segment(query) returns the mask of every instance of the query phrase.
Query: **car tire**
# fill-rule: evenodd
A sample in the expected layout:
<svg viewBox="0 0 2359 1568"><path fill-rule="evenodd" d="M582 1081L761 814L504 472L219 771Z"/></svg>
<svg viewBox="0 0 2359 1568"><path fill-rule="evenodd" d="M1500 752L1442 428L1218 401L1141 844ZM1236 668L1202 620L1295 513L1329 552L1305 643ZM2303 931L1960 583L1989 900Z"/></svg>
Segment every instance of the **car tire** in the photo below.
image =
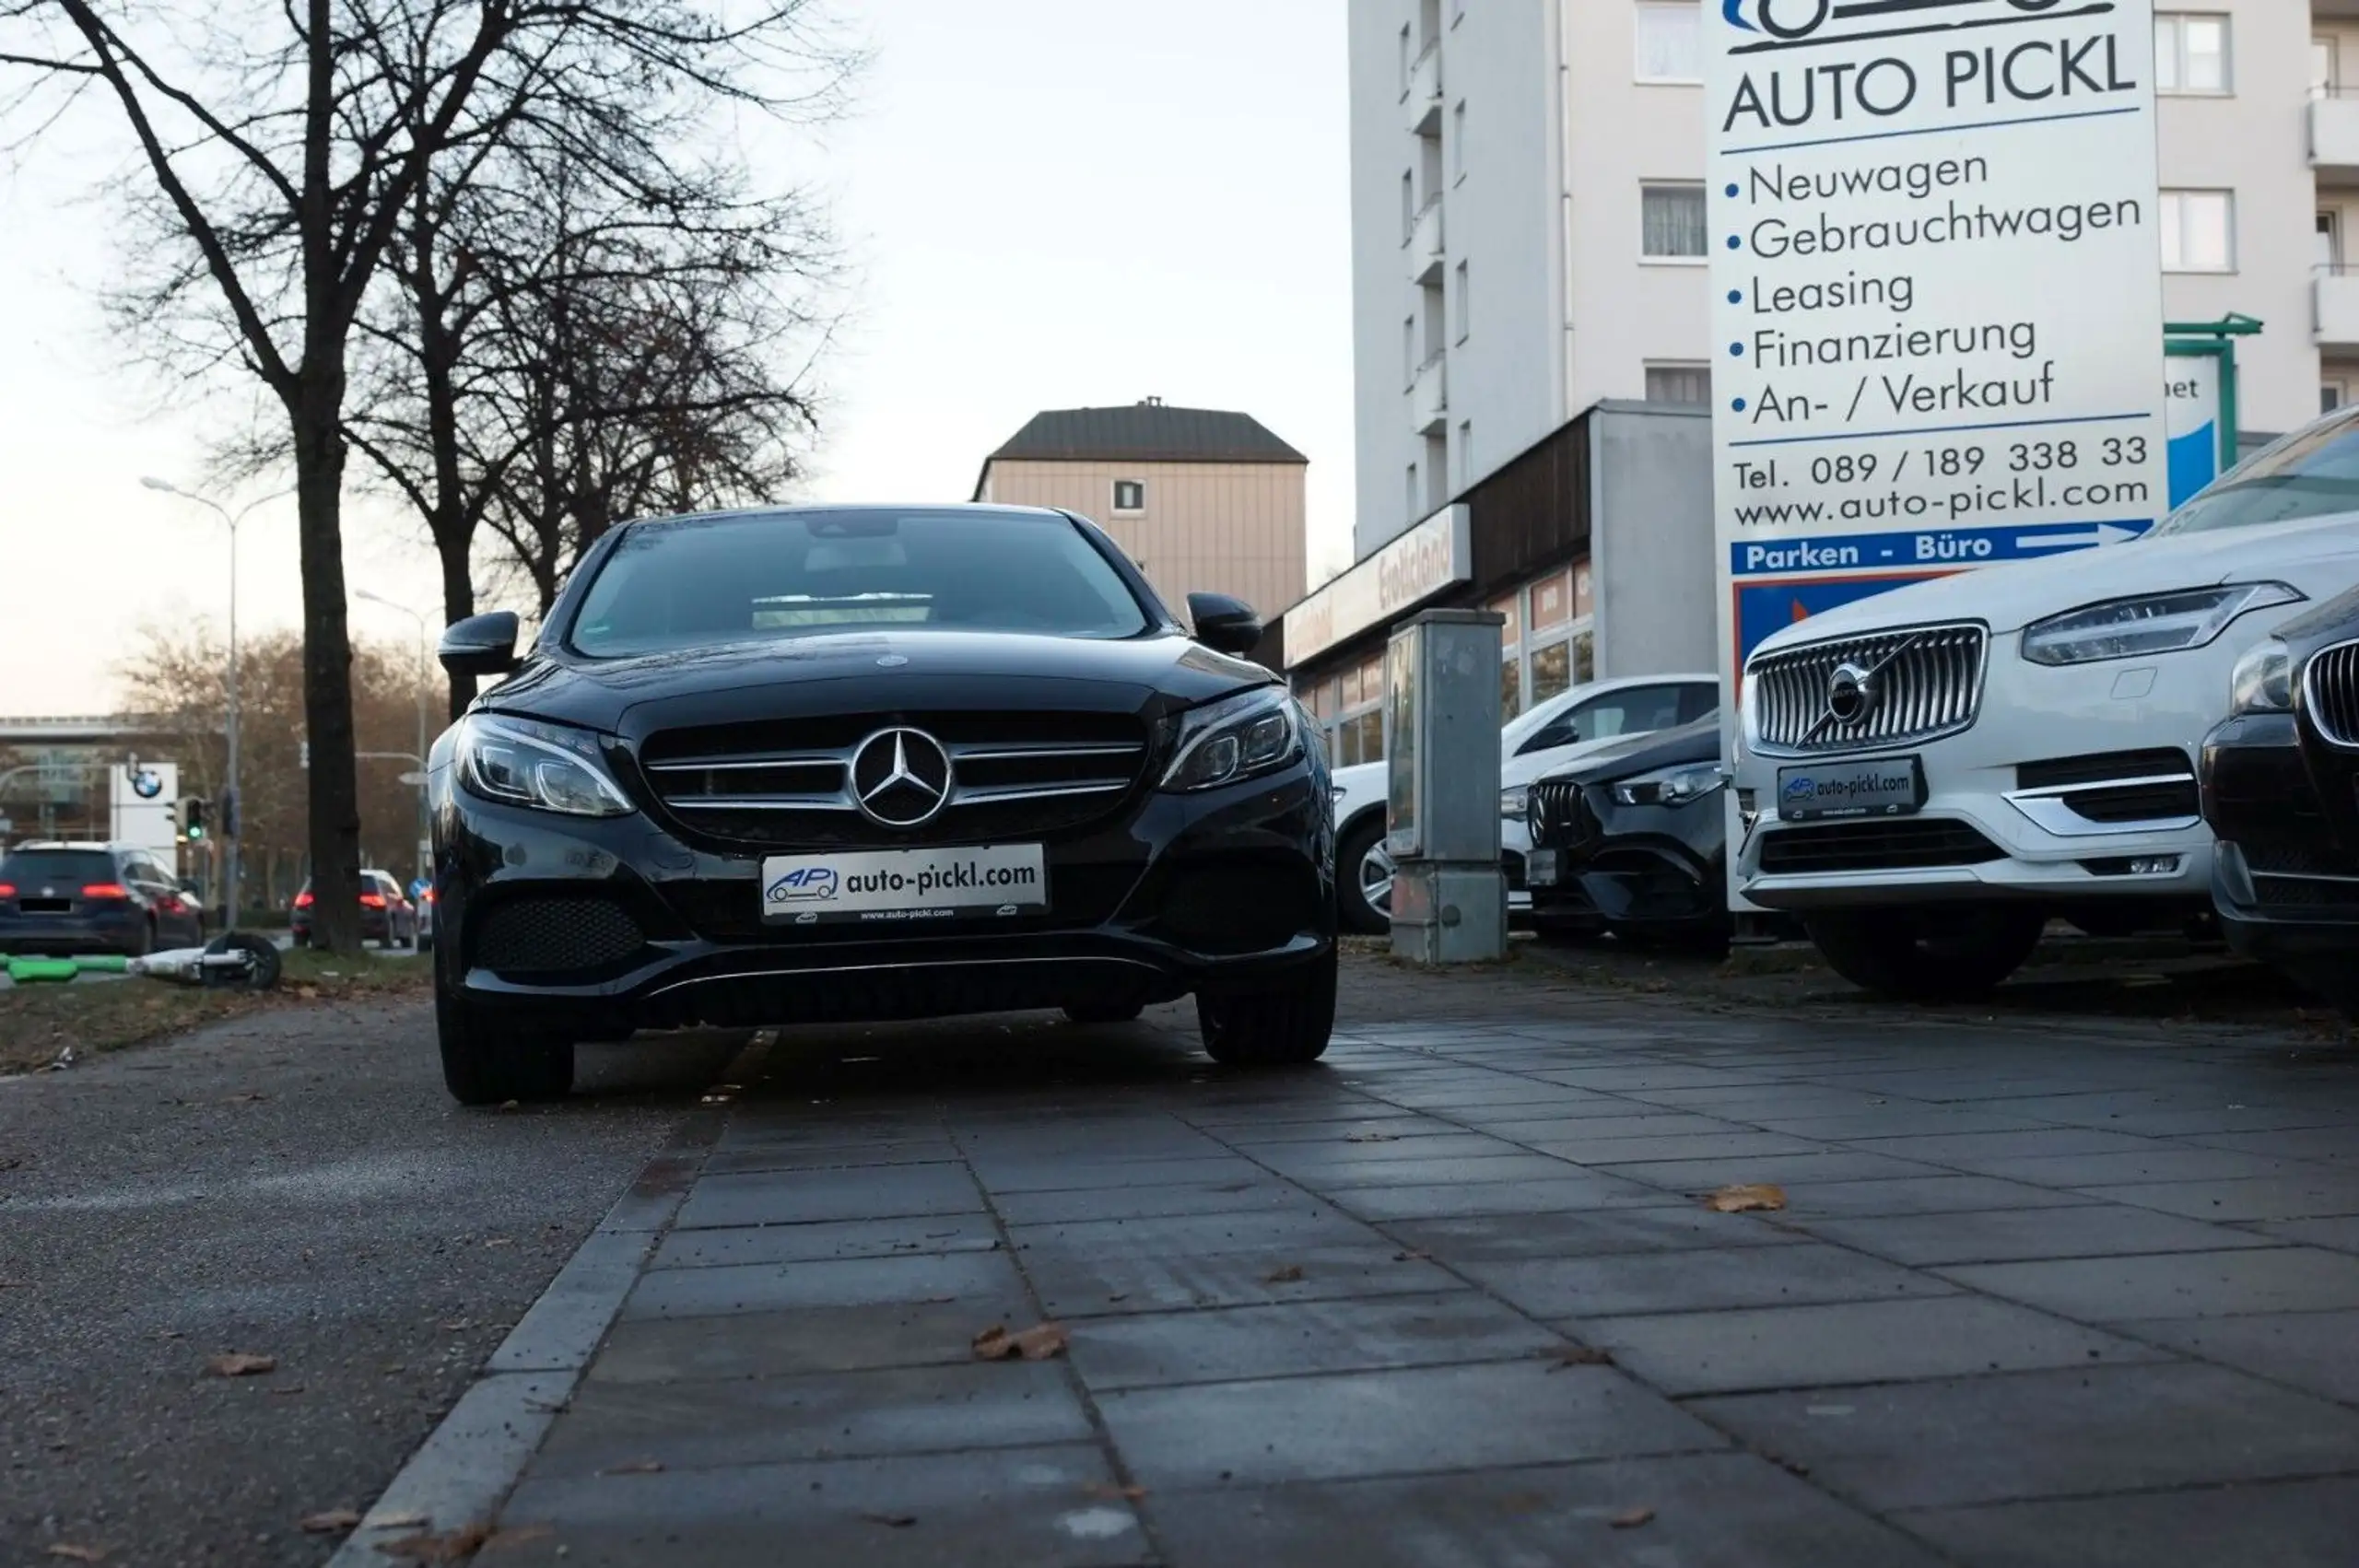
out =
<svg viewBox="0 0 2359 1568"><path fill-rule="evenodd" d="M1862 989L1893 1000L1922 1001L1966 1000L1986 994L2013 973L2036 947L2047 922L2047 911L2037 906L1997 904L1942 908L1879 908L1813 913L1803 916L1805 932L1833 970Z"/></svg>
<svg viewBox="0 0 2359 1568"><path fill-rule="evenodd" d="M1393 864L1384 850L1385 824L1382 813L1372 813L1350 825L1339 842L1336 877L1340 918L1345 930L1363 935L1385 935L1391 929L1389 904ZM1371 887L1380 887L1386 907L1379 907L1370 898ZM1380 864L1381 880L1371 882Z"/></svg>
<svg viewBox="0 0 2359 1568"><path fill-rule="evenodd" d="M1196 1001L1201 1036L1206 1054L1222 1065L1251 1068L1309 1065L1323 1054L1329 1043L1335 1013L1338 977L1338 957L1332 947L1320 959L1301 970L1289 972L1281 985L1264 989L1197 995Z"/></svg>
<svg viewBox="0 0 2359 1568"><path fill-rule="evenodd" d="M437 988L436 1018L444 1080L449 1093L464 1106L496 1106L511 1101L544 1101L562 1098L571 1091L575 1069L575 1047L569 1041L506 1019L496 1020Z"/></svg>
<svg viewBox="0 0 2359 1568"><path fill-rule="evenodd" d="M1062 1015L1071 1023L1084 1025L1121 1024L1135 1021L1143 1013L1143 1003L1135 1002L1122 1003L1103 1002L1099 1003L1068 1004L1062 1008Z"/></svg>
<svg viewBox="0 0 2359 1568"><path fill-rule="evenodd" d="M147 956L158 950L158 934L155 921L151 918L143 924L126 953L126 956L135 958Z"/></svg>

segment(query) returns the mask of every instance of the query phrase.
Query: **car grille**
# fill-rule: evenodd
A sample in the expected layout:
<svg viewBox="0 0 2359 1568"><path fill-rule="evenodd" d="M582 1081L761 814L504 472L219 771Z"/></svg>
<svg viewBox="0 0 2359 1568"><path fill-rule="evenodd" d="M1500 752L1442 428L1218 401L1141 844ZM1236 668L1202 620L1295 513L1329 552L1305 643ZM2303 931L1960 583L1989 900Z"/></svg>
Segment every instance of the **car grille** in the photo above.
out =
<svg viewBox="0 0 2359 1568"><path fill-rule="evenodd" d="M1747 669L1760 749L1790 753L1816 753L1895 745L1926 740L1967 729L1976 720L1989 635L1980 626L1958 625L1907 628L1770 653L1757 658ZM1828 704L1829 685L1837 669L1848 664L1871 673L1876 696L1848 721L1836 718Z"/></svg>
<svg viewBox="0 0 2359 1568"><path fill-rule="evenodd" d="M1576 847L1597 834L1597 825L1588 810L1579 786L1567 780L1543 780L1532 786L1528 798L1528 826L1534 846L1563 849Z"/></svg>
<svg viewBox="0 0 2359 1568"><path fill-rule="evenodd" d="M1856 823L1785 829L1769 834L1763 842L1760 863L1764 874L1786 874L1948 867L1984 863L2003 858L2003 851L1966 823L1941 819L1924 818L1900 821Z"/></svg>
<svg viewBox="0 0 2359 1568"><path fill-rule="evenodd" d="M2265 876L2347 878L2359 879L2359 858L2343 853L2339 848L2276 840L2239 842L2238 847L2251 873Z"/></svg>
<svg viewBox="0 0 2359 1568"><path fill-rule="evenodd" d="M2312 721L2322 737L2333 745L2359 748L2359 640L2323 648L2310 657L2304 676L2305 698Z"/></svg>
<svg viewBox="0 0 2359 1568"><path fill-rule="evenodd" d="M640 761L648 790L684 833L745 846L823 848L1041 837L1073 830L1106 816L1139 785L1150 750L1144 724L1129 714L951 712L891 716L849 715L658 732L642 746ZM946 802L929 820L913 827L885 826L863 814L852 796L851 765L863 740L888 726L917 730L939 742L951 760L951 780Z"/></svg>
<svg viewBox="0 0 2359 1568"><path fill-rule="evenodd" d="M474 945L474 962L493 971L538 974L593 970L630 958L644 945L644 936L630 914L610 900L594 895L518 897L499 904L486 911Z"/></svg>

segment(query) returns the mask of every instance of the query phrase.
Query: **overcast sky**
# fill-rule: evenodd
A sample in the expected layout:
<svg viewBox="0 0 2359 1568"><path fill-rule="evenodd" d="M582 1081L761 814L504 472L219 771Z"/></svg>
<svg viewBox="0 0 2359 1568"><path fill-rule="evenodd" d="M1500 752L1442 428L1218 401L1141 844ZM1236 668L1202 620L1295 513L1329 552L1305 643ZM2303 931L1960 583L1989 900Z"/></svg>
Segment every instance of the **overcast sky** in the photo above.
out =
<svg viewBox="0 0 2359 1568"><path fill-rule="evenodd" d="M851 121L827 130L809 153L856 263L851 319L823 369L829 416L809 496L827 499L965 499L987 453L1039 408L1138 402L1246 409L1309 455L1313 566L1347 561L1352 500L1344 0L1190 0L1184 6L1117 0L839 0L876 53ZM169 407L100 317L92 292L114 262L112 212L92 185L116 163L113 121L90 114L0 175L0 714L102 713L117 705L116 667L142 623L223 614L229 566L224 532L208 511L138 486L149 473L194 484L207 437L252 391L228 382L190 406ZM393 508L356 497L346 509L348 580L432 612L440 596L424 535ZM243 530L241 629L299 624L292 503L258 508ZM415 622L358 603L355 633L414 644Z"/></svg>

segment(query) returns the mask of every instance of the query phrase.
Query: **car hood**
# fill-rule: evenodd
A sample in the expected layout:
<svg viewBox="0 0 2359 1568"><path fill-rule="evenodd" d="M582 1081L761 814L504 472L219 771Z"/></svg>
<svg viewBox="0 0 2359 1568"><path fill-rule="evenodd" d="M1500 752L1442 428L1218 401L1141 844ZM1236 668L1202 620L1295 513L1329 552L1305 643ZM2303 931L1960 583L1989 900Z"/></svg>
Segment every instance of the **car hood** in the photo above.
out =
<svg viewBox="0 0 2359 1568"><path fill-rule="evenodd" d="M1150 708L1182 708L1278 678L1262 666L1214 652L1175 632L1117 641L1024 634L865 630L856 633L766 638L608 661L539 653L483 699L487 708L631 736L659 728L809 714L913 711L981 707L1134 712Z"/></svg>
<svg viewBox="0 0 2359 1568"><path fill-rule="evenodd" d="M1715 762L1720 759L1720 724L1717 715L1682 727L1625 737L1569 765L1550 769L1544 777L1586 785L1627 778L1681 765Z"/></svg>
<svg viewBox="0 0 2359 1568"><path fill-rule="evenodd" d="M1651 737L1661 731L1644 731L1637 735L1618 735L1550 748L1545 751L1506 758L1502 765L1502 788L1508 788L1529 784L1539 778L1624 745L1635 740Z"/></svg>
<svg viewBox="0 0 2359 1568"><path fill-rule="evenodd" d="M2340 590L2350 581L2353 562L2359 559L2359 513L2130 542L2012 565L1975 569L1884 592L1807 618L1776 633L1755 649L1759 652L1889 627L1953 620L1981 620L1996 634L2013 633L2033 621L2101 601L2241 580L2284 580L2314 599Z"/></svg>

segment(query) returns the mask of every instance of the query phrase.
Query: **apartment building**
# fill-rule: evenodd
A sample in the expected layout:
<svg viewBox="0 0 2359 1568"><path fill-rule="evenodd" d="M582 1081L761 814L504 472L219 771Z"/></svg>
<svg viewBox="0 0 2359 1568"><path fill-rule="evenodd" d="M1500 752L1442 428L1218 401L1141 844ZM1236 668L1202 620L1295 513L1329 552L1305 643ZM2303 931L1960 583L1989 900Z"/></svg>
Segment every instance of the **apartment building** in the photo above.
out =
<svg viewBox="0 0 2359 1568"><path fill-rule="evenodd" d="M1717 19L1699 0L1353 0L1349 15L1357 509L1354 549L1364 568L1387 544L1457 502L1475 505L1509 468L1573 436L1583 412L1618 401L1706 410L1711 385L1705 219L1704 28ZM2156 23L2163 253L2169 320L2258 317L2265 330L2238 343L2241 426L2247 432L2281 432L2359 392L2359 0L2163 0ZM1532 627L1538 592L1553 609L1559 572L1591 578L1576 662L1520 651L1502 675L1508 712L1581 674L1642 673L1691 649L1614 606L1616 584L1709 556L1710 501L1689 486L1679 509L1634 490L1626 516L1591 494L1567 497L1586 513L1570 524L1525 521L1484 559L1481 545L1444 598L1497 607L1512 626ZM1344 663L1382 638L1381 623L1343 636ZM1306 690L1332 689L1342 670L1298 671ZM1563 558L1543 558L1512 541L1552 537ZM1696 463L1709 461L1702 420L1688 429Z"/></svg>
<svg viewBox="0 0 2359 1568"><path fill-rule="evenodd" d="M1176 407L1154 396L1132 405L1042 411L984 461L972 499L1064 509L1098 522L1139 566L1168 605L1183 616L1189 591L1221 591L1242 599L1270 618L1302 596L1307 578L1306 457L1248 414Z"/></svg>

